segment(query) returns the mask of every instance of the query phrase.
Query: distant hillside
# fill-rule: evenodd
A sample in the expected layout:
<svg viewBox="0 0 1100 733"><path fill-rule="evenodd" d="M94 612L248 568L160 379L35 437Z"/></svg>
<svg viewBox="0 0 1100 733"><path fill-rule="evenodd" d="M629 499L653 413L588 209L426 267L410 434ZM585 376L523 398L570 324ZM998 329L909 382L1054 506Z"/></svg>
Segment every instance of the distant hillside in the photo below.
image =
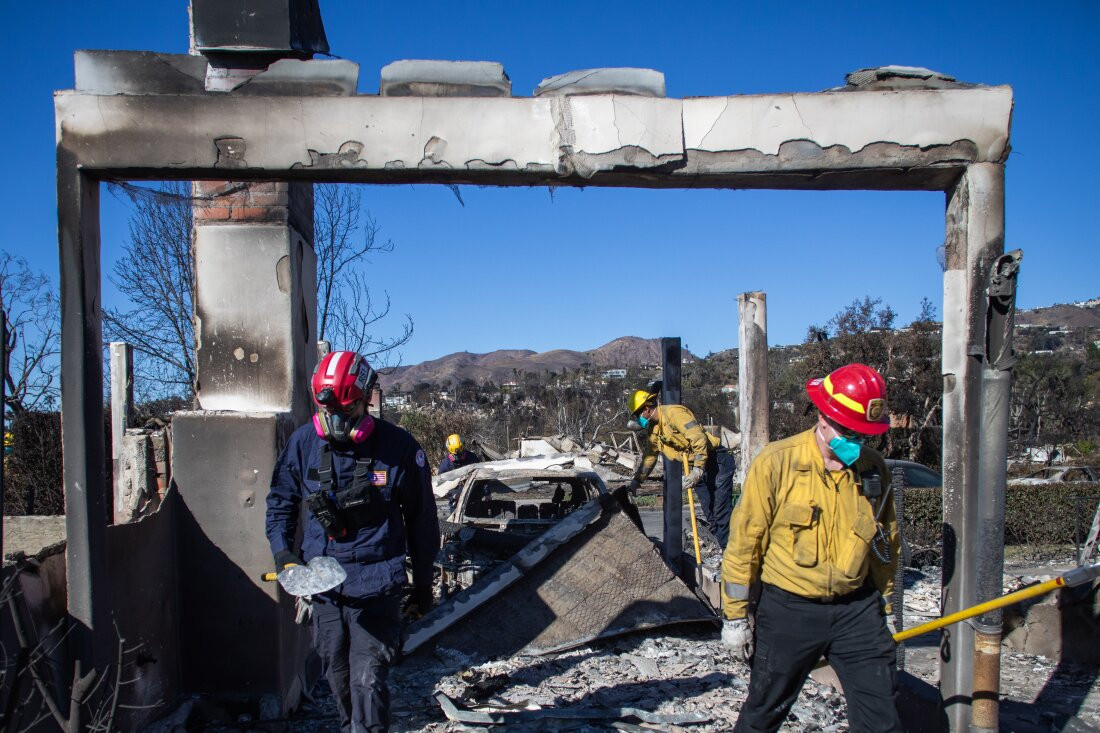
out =
<svg viewBox="0 0 1100 733"><path fill-rule="evenodd" d="M1020 325L1030 325L1069 329L1078 328L1095 328L1100 327L1100 297L1087 301L1070 304L1061 304L1029 310L1019 310L1016 315L1016 323Z"/></svg>
<svg viewBox="0 0 1100 733"><path fill-rule="evenodd" d="M479 383L489 381L501 383L515 380L517 372L562 372L587 366L593 368L624 368L656 365L661 362L660 340L634 337L621 337L595 349L584 351L576 351L561 349L538 353L530 350L499 350L485 354L457 353L414 365L387 370L380 378L383 388L389 391L406 391L423 382L435 385L443 385L469 379ZM684 351L685 358L695 358L690 352Z"/></svg>

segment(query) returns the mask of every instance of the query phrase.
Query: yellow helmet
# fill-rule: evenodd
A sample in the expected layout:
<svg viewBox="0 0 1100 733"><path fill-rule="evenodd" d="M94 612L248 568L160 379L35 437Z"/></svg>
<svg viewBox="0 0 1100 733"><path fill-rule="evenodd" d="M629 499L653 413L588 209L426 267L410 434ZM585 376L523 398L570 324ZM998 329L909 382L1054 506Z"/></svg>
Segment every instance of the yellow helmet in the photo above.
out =
<svg viewBox="0 0 1100 733"><path fill-rule="evenodd" d="M446 440L446 447L449 453L456 454L463 449L463 442L458 434L450 434Z"/></svg>
<svg viewBox="0 0 1100 733"><path fill-rule="evenodd" d="M658 395L655 393L651 393L644 390L637 390L633 392L628 401L628 407L631 415L636 415L646 403L656 399Z"/></svg>

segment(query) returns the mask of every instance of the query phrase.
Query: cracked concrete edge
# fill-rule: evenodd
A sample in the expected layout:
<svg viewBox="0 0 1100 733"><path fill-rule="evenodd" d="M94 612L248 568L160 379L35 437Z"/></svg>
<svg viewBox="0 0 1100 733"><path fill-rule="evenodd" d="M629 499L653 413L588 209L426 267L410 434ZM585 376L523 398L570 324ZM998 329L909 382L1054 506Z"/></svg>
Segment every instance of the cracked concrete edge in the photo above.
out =
<svg viewBox="0 0 1100 733"><path fill-rule="evenodd" d="M1013 94L1007 86L980 89L755 96L677 100L618 95L538 98L316 98L93 95L62 91L55 96L59 140L78 152L84 169L181 171L224 169L275 176L286 170L362 170L362 180L436 170L443 174L515 175L516 182L541 183L551 176L587 180L602 173L639 174L662 168L670 175L720 179L732 175L796 175L776 184L798 186L802 172L843 175L852 169L905 171L916 166L958 169L986 159L1002 160L1006 156ZM927 187L928 182L907 186L891 180L884 187ZM713 180L702 185L736 185L736 181ZM938 188L952 175L929 179ZM661 180L646 178L648 185L662 185Z"/></svg>

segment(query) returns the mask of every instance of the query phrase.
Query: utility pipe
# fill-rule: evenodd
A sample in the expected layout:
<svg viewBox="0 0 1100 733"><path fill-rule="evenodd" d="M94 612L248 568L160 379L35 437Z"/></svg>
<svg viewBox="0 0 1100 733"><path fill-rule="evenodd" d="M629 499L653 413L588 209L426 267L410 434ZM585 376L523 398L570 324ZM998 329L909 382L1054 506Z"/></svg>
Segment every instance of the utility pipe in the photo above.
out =
<svg viewBox="0 0 1100 733"><path fill-rule="evenodd" d="M1017 277L1023 252L1016 250L998 257L992 264L987 291L985 346L982 374L981 416L977 516L977 597L990 598L1000 594L1004 560L1004 533L1007 445L1013 367L1017 360L1012 347ZM974 625L973 671L970 730L974 733L995 733L999 728L1000 653L1003 622L1000 607L983 612Z"/></svg>

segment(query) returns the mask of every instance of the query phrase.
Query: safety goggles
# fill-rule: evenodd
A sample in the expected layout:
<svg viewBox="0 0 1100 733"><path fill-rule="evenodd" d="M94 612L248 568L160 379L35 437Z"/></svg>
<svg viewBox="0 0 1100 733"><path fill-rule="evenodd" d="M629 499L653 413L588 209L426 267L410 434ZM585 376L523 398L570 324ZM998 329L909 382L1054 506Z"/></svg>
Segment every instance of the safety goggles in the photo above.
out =
<svg viewBox="0 0 1100 733"><path fill-rule="evenodd" d="M324 387L315 397L316 402L322 406L330 414L339 414L347 416L354 412L356 408L356 403L352 403L348 405L340 405L335 395L334 390L330 387Z"/></svg>

